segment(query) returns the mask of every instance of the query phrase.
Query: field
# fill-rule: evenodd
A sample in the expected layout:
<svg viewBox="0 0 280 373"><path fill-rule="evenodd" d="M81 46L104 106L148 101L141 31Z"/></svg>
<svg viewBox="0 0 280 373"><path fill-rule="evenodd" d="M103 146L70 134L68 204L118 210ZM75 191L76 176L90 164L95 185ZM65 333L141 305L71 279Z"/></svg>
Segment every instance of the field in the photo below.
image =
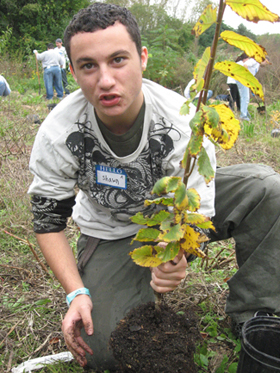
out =
<svg viewBox="0 0 280 373"><path fill-rule="evenodd" d="M43 95L43 87L40 95L35 89L20 90L18 86L9 97L0 98L0 163L1 167L0 228L1 251L0 256L0 355L0 372L10 372L12 368L27 360L67 351L61 330L61 322L67 310L64 291L54 277L41 254L32 231L32 219L27 191L32 178L28 168L28 163L33 141L40 124L50 111ZM208 245L208 260L196 260L188 268L185 280L178 290L166 296L166 300L177 312L183 312L185 307L192 307L198 315L203 342L197 349L195 360L200 372L232 373L236 371L240 342L231 333L229 320L224 311L225 302L228 290L226 282L237 270L233 240ZM234 148L226 153L217 149L218 164L222 166L239 163L261 163L269 165L279 172L280 168L279 149L280 137L271 137L272 128L280 128L280 101L276 101L267 106L264 114L258 115L258 103L253 98L249 108L252 118L251 122L243 122L240 136ZM80 372L84 371L74 362L46 366L37 372ZM69 221L67 234L74 251L78 230L73 222Z"/></svg>

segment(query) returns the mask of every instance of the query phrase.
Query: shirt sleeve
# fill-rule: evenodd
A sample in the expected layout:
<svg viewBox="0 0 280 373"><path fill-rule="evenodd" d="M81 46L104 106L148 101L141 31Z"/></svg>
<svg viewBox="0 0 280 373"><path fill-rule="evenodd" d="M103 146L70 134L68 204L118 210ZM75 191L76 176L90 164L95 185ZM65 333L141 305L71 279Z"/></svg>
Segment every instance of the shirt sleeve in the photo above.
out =
<svg viewBox="0 0 280 373"><path fill-rule="evenodd" d="M67 219L71 216L72 212L72 208L75 203L75 197L69 198L65 200L60 201L50 198L43 197L38 195L33 195L31 198L32 211L34 216L33 222L34 226L33 225L34 232L39 233L44 233L59 232L65 229L67 224Z"/></svg>

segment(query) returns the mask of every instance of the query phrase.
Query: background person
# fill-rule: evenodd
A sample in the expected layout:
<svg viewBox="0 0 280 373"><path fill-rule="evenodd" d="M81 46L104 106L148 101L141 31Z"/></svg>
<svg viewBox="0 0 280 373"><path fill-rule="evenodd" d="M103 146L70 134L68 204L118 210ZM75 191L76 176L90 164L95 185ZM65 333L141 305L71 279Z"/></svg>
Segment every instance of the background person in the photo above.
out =
<svg viewBox="0 0 280 373"><path fill-rule="evenodd" d="M184 91L184 95L188 100L191 99L190 91L193 84L194 86L195 82L195 79L192 79L188 84L185 89ZM207 100L211 98L213 94L213 92L212 90L208 90L207 95ZM198 100L200 93L200 91L195 97L193 100L194 102Z"/></svg>
<svg viewBox="0 0 280 373"><path fill-rule="evenodd" d="M248 111L248 107L250 100L250 88L243 85L238 81L236 81L240 97L240 119L249 121L251 117ZM236 62L241 65L248 69L251 73L251 74L255 76L255 75L258 71L260 66L260 64L252 58L249 58L246 53L243 53L242 55L237 58Z"/></svg>
<svg viewBox="0 0 280 373"><path fill-rule="evenodd" d="M1 75L0 76L0 96L8 96L11 92L10 86L9 85L6 79Z"/></svg>
<svg viewBox="0 0 280 373"><path fill-rule="evenodd" d="M234 111L236 106L236 108L239 113L240 109L240 97L238 88L236 80L231 77L228 77L227 79L227 83L229 87L230 91L230 97L229 104L230 108Z"/></svg>
<svg viewBox="0 0 280 373"><path fill-rule="evenodd" d="M144 200L154 198L149 194L155 182L163 176L184 176L180 164L191 134L188 124L195 112L195 107L191 104L191 114L186 116L178 114L186 98L142 77L148 61L148 49L141 46L141 37L136 21L128 10L112 4L95 3L77 13L66 29L64 38L73 76L81 88L71 94L52 110L38 131L30 159L30 170L35 176L29 189L34 217L34 228L39 245L51 268L67 293L69 309L61 325L66 344L81 366L104 369L116 369L116 363L108 346L110 336L116 325L130 309L154 299L154 290L163 293L174 290L185 276L187 260L181 251L174 260L176 265L169 262L152 269L137 266L127 254L142 243L129 244L140 227L130 221L130 217L139 211L147 215L154 211L154 206L144 206ZM236 253L239 270L228 282L230 290L225 310L238 325L252 317L258 309L280 314L280 232L280 176L270 168L263 165L243 164L217 169L215 181L206 185L196 166L190 177L188 186L197 189L201 199L200 212L212 218L217 232L211 232L211 240L215 241L233 237L236 243ZM68 218L73 212L73 217L81 232L78 244L78 270L73 253L64 233ZM213 144L205 138L204 146L215 170L215 150ZM80 188L76 198L75 193L76 184Z"/></svg>
<svg viewBox="0 0 280 373"><path fill-rule="evenodd" d="M47 100L53 99L53 86L57 93L57 97L62 100L63 96L63 91L61 73L61 68L64 62L62 57L58 53L54 51L54 46L51 42L47 46L47 51L39 54L36 49L34 50L37 60L42 62L42 64L44 71L44 82L46 90L46 96Z"/></svg>
<svg viewBox="0 0 280 373"><path fill-rule="evenodd" d="M61 69L62 81L64 89L65 95L71 94L67 87L68 86L67 75L66 67L66 63L69 63L69 60L64 46L62 46L62 41L59 37L57 40L56 38L56 47L54 50L58 52L64 60L64 62Z"/></svg>

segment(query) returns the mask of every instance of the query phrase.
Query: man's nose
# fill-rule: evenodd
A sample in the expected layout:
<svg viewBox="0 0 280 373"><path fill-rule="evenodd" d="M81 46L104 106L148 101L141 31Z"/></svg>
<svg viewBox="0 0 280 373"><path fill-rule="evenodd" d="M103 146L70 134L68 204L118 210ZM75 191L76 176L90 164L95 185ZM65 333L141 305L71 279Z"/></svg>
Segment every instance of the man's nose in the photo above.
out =
<svg viewBox="0 0 280 373"><path fill-rule="evenodd" d="M100 67L99 76L99 81L98 81L100 88L104 89L105 90L109 90L115 84L115 80L113 74L113 73L109 67Z"/></svg>

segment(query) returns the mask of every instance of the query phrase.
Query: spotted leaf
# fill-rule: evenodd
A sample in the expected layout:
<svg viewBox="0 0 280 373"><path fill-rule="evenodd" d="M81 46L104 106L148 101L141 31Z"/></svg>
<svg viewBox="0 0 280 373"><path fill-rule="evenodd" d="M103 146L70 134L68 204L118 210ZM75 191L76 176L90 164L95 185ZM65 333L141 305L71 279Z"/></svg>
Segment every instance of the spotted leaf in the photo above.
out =
<svg viewBox="0 0 280 373"><path fill-rule="evenodd" d="M251 89L254 94L258 96L263 100L264 100L264 95L262 87L258 80L244 67L234 62L230 61L225 61L221 62L217 62L213 68L219 71L225 75L229 76L238 81L245 86Z"/></svg>
<svg viewBox="0 0 280 373"><path fill-rule="evenodd" d="M257 23L261 20L272 22L272 23L280 21L280 19L278 15L269 11L259 0L225 0L225 4L230 6L232 10L243 18L247 20L252 22Z"/></svg>
<svg viewBox="0 0 280 373"><path fill-rule="evenodd" d="M213 24L216 22L217 18L217 8L215 8L213 9L211 4L204 9L204 10L202 14L192 30L192 34L193 34L197 37L203 33L205 31Z"/></svg>
<svg viewBox="0 0 280 373"><path fill-rule="evenodd" d="M264 47L256 43L248 37L240 35L232 31L225 31L221 33L220 37L229 44L234 46L242 50L250 57L255 59L259 63L263 62L266 58L267 53Z"/></svg>

